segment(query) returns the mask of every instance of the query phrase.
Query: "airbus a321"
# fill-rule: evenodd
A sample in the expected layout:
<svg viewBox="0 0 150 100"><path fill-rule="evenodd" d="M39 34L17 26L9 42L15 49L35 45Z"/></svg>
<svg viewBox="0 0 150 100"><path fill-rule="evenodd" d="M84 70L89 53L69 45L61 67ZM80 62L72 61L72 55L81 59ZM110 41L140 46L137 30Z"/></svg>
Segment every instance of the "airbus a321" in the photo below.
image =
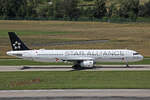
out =
<svg viewBox="0 0 150 100"><path fill-rule="evenodd" d="M11 56L13 56L27 60L30 60L42 62L73 62L74 65L71 67L75 69L82 68L94 68L95 63L98 62L121 62L125 63L128 68L128 62L135 62L143 60L143 56L137 52L132 50L123 49L107 50L98 50L100 49L94 50L57 50L47 50L43 49L37 50L32 50L27 47L19 38L15 33L16 32L8 32L10 40L11 41L12 51L8 51L7 54Z"/></svg>

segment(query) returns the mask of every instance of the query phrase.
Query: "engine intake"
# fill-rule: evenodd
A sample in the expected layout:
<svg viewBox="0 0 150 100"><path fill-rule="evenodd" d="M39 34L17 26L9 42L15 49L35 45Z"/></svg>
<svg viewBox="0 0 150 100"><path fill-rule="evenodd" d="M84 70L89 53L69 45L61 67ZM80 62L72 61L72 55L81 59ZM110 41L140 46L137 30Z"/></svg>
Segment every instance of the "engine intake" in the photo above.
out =
<svg viewBox="0 0 150 100"><path fill-rule="evenodd" d="M94 66L94 61L84 61L80 63L81 68L82 67L86 67L91 68Z"/></svg>

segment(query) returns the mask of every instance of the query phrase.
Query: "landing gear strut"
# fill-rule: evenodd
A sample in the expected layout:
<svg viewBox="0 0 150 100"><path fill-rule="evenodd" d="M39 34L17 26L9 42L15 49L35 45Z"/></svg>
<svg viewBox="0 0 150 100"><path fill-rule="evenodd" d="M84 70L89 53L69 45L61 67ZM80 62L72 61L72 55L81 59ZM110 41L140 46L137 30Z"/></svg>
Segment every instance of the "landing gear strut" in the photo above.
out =
<svg viewBox="0 0 150 100"><path fill-rule="evenodd" d="M78 64L75 65L71 67L76 70L79 70L84 69Z"/></svg>
<svg viewBox="0 0 150 100"><path fill-rule="evenodd" d="M127 58L124 58L124 59L126 63L126 68L127 68L131 67L129 66Z"/></svg>
<svg viewBox="0 0 150 100"><path fill-rule="evenodd" d="M127 63L126 66L128 69L130 67Z"/></svg>
<svg viewBox="0 0 150 100"><path fill-rule="evenodd" d="M128 69L130 67L127 61L126 66Z"/></svg>

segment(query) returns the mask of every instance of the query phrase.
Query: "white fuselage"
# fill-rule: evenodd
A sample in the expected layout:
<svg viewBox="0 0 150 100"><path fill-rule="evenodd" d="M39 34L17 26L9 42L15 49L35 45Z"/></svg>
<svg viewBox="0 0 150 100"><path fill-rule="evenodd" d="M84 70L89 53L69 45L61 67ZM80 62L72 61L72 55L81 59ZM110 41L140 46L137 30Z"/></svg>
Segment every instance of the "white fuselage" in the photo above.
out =
<svg viewBox="0 0 150 100"><path fill-rule="evenodd" d="M143 60L143 56L136 52L137 51L129 50L97 50L46 50L40 49L42 50L35 50L17 51L8 51L7 54L12 56L16 56L16 57L25 59L30 60L44 62L58 62L69 61L73 62L78 61L89 61L91 60L95 62L134 62L138 61Z"/></svg>

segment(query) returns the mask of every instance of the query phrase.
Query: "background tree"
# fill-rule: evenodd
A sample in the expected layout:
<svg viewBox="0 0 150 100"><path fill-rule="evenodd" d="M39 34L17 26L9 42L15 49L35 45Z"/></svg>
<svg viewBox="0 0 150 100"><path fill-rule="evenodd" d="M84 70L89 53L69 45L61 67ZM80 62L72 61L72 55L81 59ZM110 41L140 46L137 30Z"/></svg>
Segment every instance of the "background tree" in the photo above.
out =
<svg viewBox="0 0 150 100"><path fill-rule="evenodd" d="M144 4L140 4L139 1L140 0L92 0L94 1L88 0L0 0L0 18L3 19L21 19L19 18L26 19L37 19L35 18L48 19L55 18L56 20L60 18L62 18L60 19L66 18L70 20L76 20L80 17L87 19L88 17L91 21L92 20L95 18L101 19L103 17L108 17L110 18L115 16L116 17L130 18L134 20L136 20L138 16L143 17L149 17L150 15L150 0ZM95 1L95 3L92 2Z"/></svg>
<svg viewBox="0 0 150 100"><path fill-rule="evenodd" d="M1 16L10 17L11 18L23 16L25 13L24 8L25 8L24 4L25 6L26 2L25 0L0 0L0 8L1 12L0 10L1 14L0 12Z"/></svg>
<svg viewBox="0 0 150 100"><path fill-rule="evenodd" d="M86 17L87 17L91 20L93 20L94 16L93 17L94 13L93 14L94 10L93 7L88 7L84 12L86 13L84 13Z"/></svg>
<svg viewBox="0 0 150 100"><path fill-rule="evenodd" d="M52 1L53 3L53 14L54 18L64 18L64 5L62 4L64 4L63 0L54 0Z"/></svg>
<svg viewBox="0 0 150 100"><path fill-rule="evenodd" d="M65 13L65 17L69 17L71 19L69 20L76 19L77 20L80 15L80 10L78 8L78 0L64 0L64 7Z"/></svg>
<svg viewBox="0 0 150 100"><path fill-rule="evenodd" d="M25 8L26 12L26 17L30 17L28 18L32 17L31 18L39 16L37 14L37 9L38 7L41 2L41 0L25 0L27 1L26 10Z"/></svg>
<svg viewBox="0 0 150 100"><path fill-rule="evenodd" d="M120 17L129 18L136 20L137 16L138 18L139 6L139 0L123 0L121 3L119 11L119 15Z"/></svg>
<svg viewBox="0 0 150 100"><path fill-rule="evenodd" d="M110 3L108 7L107 8L107 17L111 18L112 17L118 17L118 8L119 2L115 2L117 1Z"/></svg>
<svg viewBox="0 0 150 100"><path fill-rule="evenodd" d="M140 5L139 12L139 16L144 17L149 17L150 15L150 0L149 1L144 4L145 5Z"/></svg>
<svg viewBox="0 0 150 100"><path fill-rule="evenodd" d="M107 12L106 7L106 0L96 0L94 10L94 17L99 18L99 19L105 16Z"/></svg>

